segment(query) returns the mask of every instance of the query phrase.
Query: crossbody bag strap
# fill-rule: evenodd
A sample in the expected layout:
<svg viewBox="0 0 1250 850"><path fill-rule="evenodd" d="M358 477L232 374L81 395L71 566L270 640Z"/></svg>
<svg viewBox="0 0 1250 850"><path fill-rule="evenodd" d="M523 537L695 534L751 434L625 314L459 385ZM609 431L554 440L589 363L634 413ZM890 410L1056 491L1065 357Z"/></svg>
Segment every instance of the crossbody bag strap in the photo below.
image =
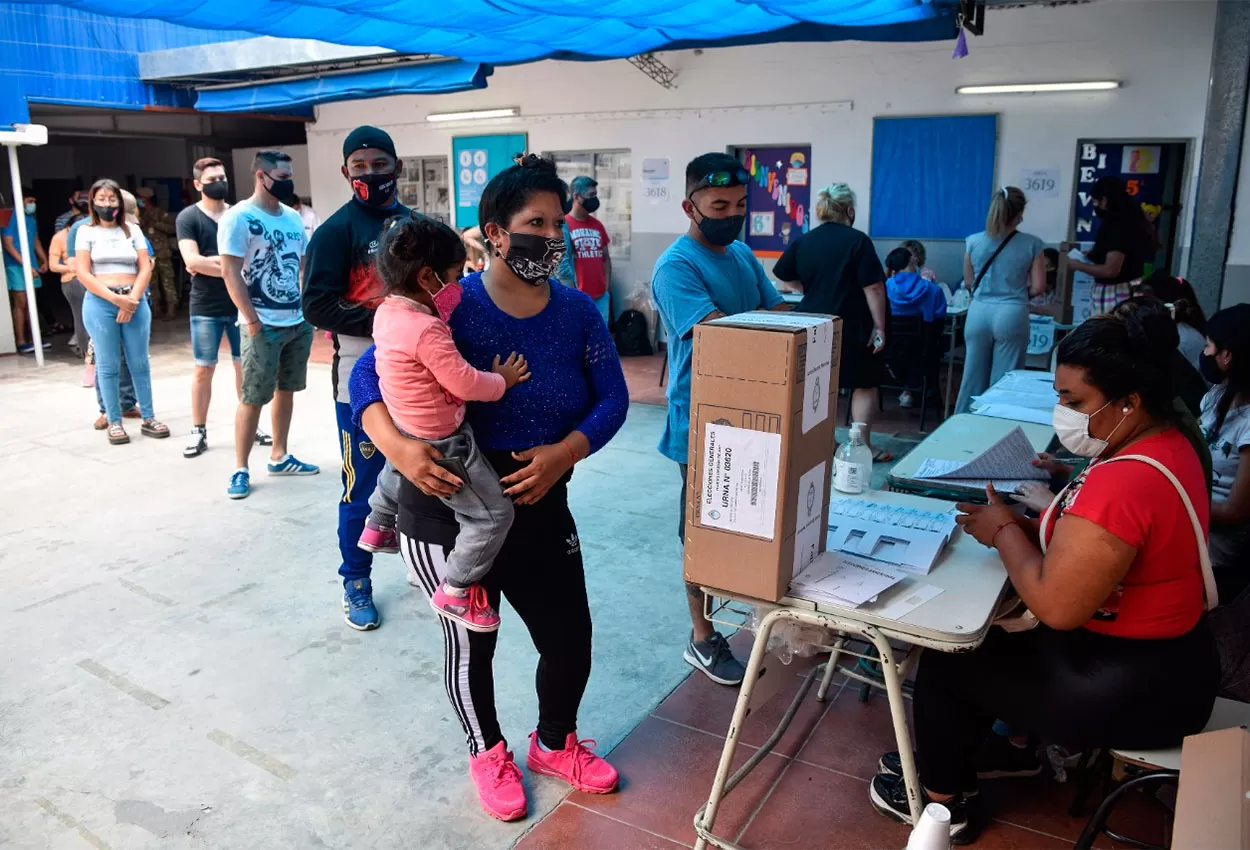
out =
<svg viewBox="0 0 1250 850"><path fill-rule="evenodd" d="M1219 604L1218 593L1205 536L1189 495L1172 472L1160 462L1154 458L1142 455L1121 455L1104 460L1098 465L1125 460L1136 460L1150 465L1164 475L1179 495L1189 517L1196 540L1204 585L1205 607L1209 612ZM1040 532L1043 555L1046 550L1046 529L1053 513L1068 487L1065 487L1054 499L1042 518Z"/></svg>
<svg viewBox="0 0 1250 850"><path fill-rule="evenodd" d="M982 280L995 260L1013 238L1017 235L1018 231L1014 230L1009 233L998 247L991 255L975 278L972 288L974 292L979 286Z"/></svg>

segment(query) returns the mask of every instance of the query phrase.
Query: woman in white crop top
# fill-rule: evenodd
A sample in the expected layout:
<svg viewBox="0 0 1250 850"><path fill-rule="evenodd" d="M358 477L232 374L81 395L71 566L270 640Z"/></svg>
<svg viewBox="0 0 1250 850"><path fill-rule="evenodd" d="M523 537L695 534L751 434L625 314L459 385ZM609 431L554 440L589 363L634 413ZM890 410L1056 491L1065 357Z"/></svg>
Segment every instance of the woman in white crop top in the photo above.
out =
<svg viewBox="0 0 1250 850"><path fill-rule="evenodd" d="M141 432L149 437L164 438L169 436L169 429L154 418L148 348L151 324L151 312L146 295L151 273L146 241L138 226L125 220L120 186L112 180L102 178L90 190L90 223L79 228L73 249L78 278L86 289L83 307L83 320L94 346L96 361L96 373L108 420L108 439L111 444L129 443L129 437L122 426L122 412L119 394L119 374L122 351L132 377L142 418Z"/></svg>

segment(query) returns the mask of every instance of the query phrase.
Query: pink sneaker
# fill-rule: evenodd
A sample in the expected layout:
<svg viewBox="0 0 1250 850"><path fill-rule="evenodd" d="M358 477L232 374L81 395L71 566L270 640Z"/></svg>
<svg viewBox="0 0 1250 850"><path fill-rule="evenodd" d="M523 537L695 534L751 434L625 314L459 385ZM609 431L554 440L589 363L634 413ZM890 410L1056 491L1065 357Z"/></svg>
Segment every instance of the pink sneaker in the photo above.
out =
<svg viewBox="0 0 1250 850"><path fill-rule="evenodd" d="M367 518L362 534L357 543L358 548L376 554L395 554L399 552L397 531L393 528L386 528Z"/></svg>
<svg viewBox="0 0 1250 850"><path fill-rule="evenodd" d="M536 730L530 737L531 741L527 759L527 766L530 771L562 779L579 791L595 794L605 794L616 790L619 780L618 772L607 761L590 751L595 745L593 738L579 741L575 733L568 734L564 750L546 751L540 746Z"/></svg>
<svg viewBox="0 0 1250 850"><path fill-rule="evenodd" d="M444 584L440 583L430 600L430 604L439 615L458 622L471 631L482 632L490 632L498 630L500 623L499 615L490 605L486 592L480 584L472 584L467 589L467 596L462 597L447 593Z"/></svg>
<svg viewBox="0 0 1250 850"><path fill-rule="evenodd" d="M506 743L501 741L490 750L470 759L470 774L479 796L480 803L487 814L502 821L512 821L525 817L527 813L527 803L520 770L515 764L512 753L506 749Z"/></svg>

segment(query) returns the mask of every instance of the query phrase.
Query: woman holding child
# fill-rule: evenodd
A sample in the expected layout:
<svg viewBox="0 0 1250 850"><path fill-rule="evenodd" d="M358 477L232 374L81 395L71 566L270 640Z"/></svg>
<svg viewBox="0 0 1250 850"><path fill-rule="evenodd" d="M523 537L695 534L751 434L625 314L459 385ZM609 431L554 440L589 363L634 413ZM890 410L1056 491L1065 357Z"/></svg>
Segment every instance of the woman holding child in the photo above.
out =
<svg viewBox="0 0 1250 850"><path fill-rule="evenodd" d="M496 717L492 666L498 632L490 629L503 596L524 622L540 655L537 673L538 729L531 734L527 762L530 771L555 776L588 793L608 793L616 788L617 772L577 737L577 713L591 667L591 624L579 539L568 504L567 484L575 464L607 443L624 422L629 400L620 364L606 327L592 301L577 290L550 283L564 251L562 227L567 190L551 162L531 155L493 178L483 192L478 218L493 260L485 271L465 277L460 301L447 324L465 367L488 375L469 379L498 386L485 396L500 400L470 404L465 421L473 448L492 467L515 510L490 568L452 576L459 524L450 506L464 488L476 490L478 483L471 472L467 483L434 462L448 463L430 442L405 436L391 418L385 380L380 388L373 350L365 352L352 373L351 396L355 414L373 442L403 476L397 498L401 553L415 582L439 604L447 657L446 690L469 741L471 776L485 812L503 821L525 817L527 805L521 778ZM448 303L448 269L417 270L404 282L384 280L389 290L420 303L430 315ZM466 609L479 604L477 616L446 608L447 598L465 590L466 580L481 590L466 592ZM524 357L526 367L515 375L497 371L513 351ZM462 404L450 393L447 405Z"/></svg>

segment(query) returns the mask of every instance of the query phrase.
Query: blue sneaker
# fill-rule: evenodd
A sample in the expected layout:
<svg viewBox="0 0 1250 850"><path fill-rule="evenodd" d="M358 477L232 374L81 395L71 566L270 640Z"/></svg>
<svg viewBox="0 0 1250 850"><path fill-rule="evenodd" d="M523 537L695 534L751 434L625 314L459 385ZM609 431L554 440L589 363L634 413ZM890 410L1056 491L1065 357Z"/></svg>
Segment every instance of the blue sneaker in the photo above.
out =
<svg viewBox="0 0 1250 850"><path fill-rule="evenodd" d="M246 469L240 469L233 472L227 491L228 497L232 499L242 499L247 497L250 492L250 472Z"/></svg>
<svg viewBox="0 0 1250 850"><path fill-rule="evenodd" d="M269 462L267 468L270 475L312 475L320 473L318 466L300 461L292 455L288 453L282 460Z"/></svg>
<svg viewBox="0 0 1250 850"><path fill-rule="evenodd" d="M33 354L35 350L34 344L26 343L17 346L16 349L18 354Z"/></svg>
<svg viewBox="0 0 1250 850"><path fill-rule="evenodd" d="M346 624L354 629L362 631L376 629L379 625L379 614L373 602L371 582L369 578L345 580L343 604Z"/></svg>

